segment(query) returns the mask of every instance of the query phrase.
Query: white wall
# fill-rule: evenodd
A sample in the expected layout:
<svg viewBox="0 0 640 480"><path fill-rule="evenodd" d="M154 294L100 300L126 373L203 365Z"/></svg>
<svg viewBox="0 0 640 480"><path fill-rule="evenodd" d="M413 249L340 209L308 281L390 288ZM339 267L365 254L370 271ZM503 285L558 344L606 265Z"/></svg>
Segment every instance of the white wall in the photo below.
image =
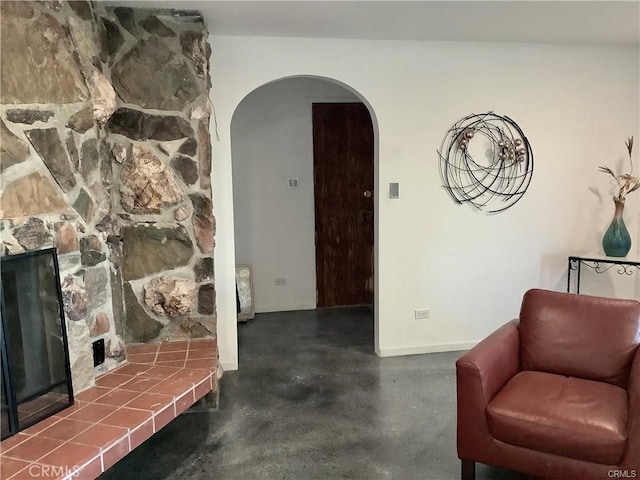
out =
<svg viewBox="0 0 640 480"><path fill-rule="evenodd" d="M371 108L378 137L376 217L376 352L385 355L467 348L503 322L517 316L522 295L530 287L565 289L567 253L599 249L600 239L613 213L607 178L597 171L597 165L625 160L624 140L632 134L639 138L638 48L527 44L453 43L213 36L212 79L219 138L213 145L214 202L218 223L216 266L221 361L228 369L237 365L235 307L233 276L234 249L230 130L232 115L244 97L257 88L276 79L299 75L329 77L354 88ZM449 127L464 115L491 110L512 117L524 131L533 146L535 169L531 187L519 203L505 212L490 217L453 203L440 184L436 151ZM638 251L640 196L635 192L627 203L626 221L635 236L632 254ZM401 199L392 201L386 197L389 182L400 182ZM430 320L414 320L414 308L431 308Z"/></svg>
<svg viewBox="0 0 640 480"><path fill-rule="evenodd" d="M232 158L236 262L252 264L255 311L260 312L311 309L316 308L316 294L312 117L312 102L327 102L360 101L353 94L341 87L326 80L307 78L291 78L267 84L250 93L237 107L231 125L231 146ZM299 178L298 189L288 189L287 178ZM286 279L286 285L275 285L275 279Z"/></svg>

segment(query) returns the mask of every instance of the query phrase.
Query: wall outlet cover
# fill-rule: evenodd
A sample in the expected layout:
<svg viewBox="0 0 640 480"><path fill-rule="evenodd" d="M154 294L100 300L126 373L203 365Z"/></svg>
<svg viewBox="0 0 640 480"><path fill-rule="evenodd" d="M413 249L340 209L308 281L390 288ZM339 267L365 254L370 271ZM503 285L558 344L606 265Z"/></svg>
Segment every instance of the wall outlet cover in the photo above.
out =
<svg viewBox="0 0 640 480"><path fill-rule="evenodd" d="M105 361L105 342L103 338L98 340L94 341L92 345L93 349L93 359L94 367L104 363Z"/></svg>

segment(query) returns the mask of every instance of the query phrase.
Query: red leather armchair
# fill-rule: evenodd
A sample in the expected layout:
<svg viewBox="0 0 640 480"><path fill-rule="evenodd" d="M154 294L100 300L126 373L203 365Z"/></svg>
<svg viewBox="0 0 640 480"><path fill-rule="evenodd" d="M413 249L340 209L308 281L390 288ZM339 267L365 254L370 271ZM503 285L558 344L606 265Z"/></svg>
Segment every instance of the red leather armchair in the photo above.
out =
<svg viewBox="0 0 640 480"><path fill-rule="evenodd" d="M457 389L457 450L462 463L462 479L475 478L475 461L546 479L578 480L640 477L640 303L632 300L622 300L530 289L524 296L519 318L503 326L462 356L456 363Z"/></svg>

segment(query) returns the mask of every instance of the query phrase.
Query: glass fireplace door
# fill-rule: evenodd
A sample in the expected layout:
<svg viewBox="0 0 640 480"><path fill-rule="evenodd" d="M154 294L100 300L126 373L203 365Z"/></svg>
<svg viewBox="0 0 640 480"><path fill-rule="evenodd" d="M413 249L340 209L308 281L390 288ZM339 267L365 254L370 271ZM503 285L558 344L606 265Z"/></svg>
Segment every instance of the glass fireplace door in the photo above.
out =
<svg viewBox="0 0 640 480"><path fill-rule="evenodd" d="M2 316L2 438L9 436L57 412L73 403L73 398L66 333L55 249L46 249L2 258L1 270Z"/></svg>

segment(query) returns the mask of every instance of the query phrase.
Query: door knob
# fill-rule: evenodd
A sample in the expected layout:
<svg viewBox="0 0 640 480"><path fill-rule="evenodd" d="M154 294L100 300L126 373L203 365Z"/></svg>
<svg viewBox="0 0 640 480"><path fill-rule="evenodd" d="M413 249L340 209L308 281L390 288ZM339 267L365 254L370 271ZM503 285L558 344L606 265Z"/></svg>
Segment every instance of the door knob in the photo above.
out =
<svg viewBox="0 0 640 480"><path fill-rule="evenodd" d="M372 196L372 192L369 190L365 190L364 193L364 197L366 198L370 198Z"/></svg>

